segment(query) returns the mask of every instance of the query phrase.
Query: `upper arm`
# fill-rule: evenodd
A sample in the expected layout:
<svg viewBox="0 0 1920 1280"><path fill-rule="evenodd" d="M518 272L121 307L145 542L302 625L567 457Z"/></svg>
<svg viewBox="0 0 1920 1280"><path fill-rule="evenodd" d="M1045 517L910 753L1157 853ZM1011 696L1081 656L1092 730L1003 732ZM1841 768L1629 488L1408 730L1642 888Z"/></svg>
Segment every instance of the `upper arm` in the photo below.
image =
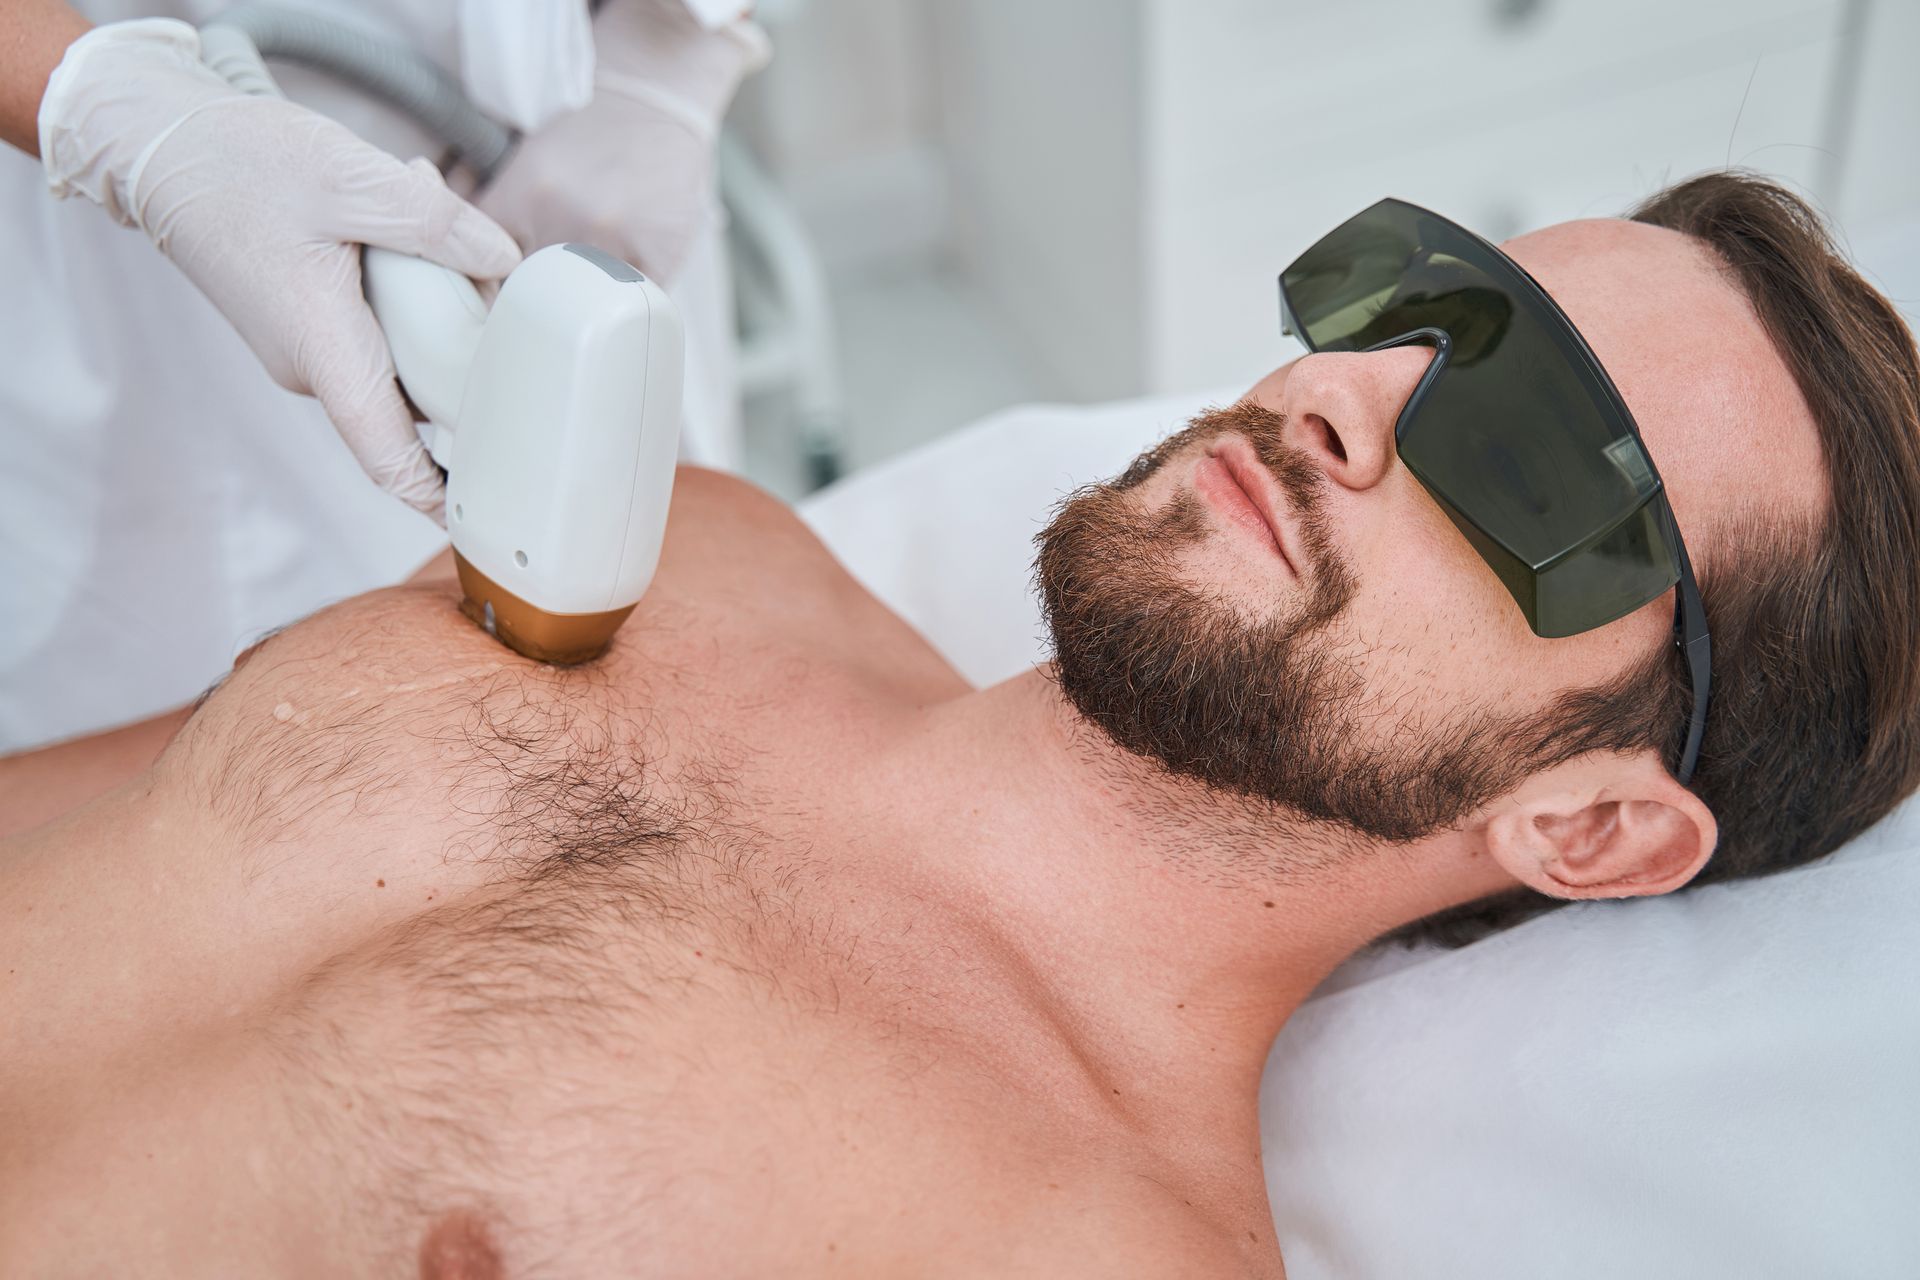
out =
<svg viewBox="0 0 1920 1280"><path fill-rule="evenodd" d="M999 1274L1018 1277L1084 1277L1088 1280L1164 1280L1171 1277L1206 1277L1210 1280L1257 1276L1284 1279L1277 1252L1253 1239L1233 1240L1196 1212L1176 1205L1080 1218L1077 1222L1059 1221L1044 1229L1047 1235L1016 1256L1016 1265ZM1271 1257L1271 1266L1261 1266L1260 1258Z"/></svg>
<svg viewBox="0 0 1920 1280"><path fill-rule="evenodd" d="M55 819L136 777L153 763L191 713L192 707L183 707L131 725L0 758L0 840Z"/></svg>
<svg viewBox="0 0 1920 1280"><path fill-rule="evenodd" d="M1034 1181L1029 1171L1009 1185L1004 1169L992 1176L996 1194L972 1215L977 1222L996 1222L998 1230L973 1234L965 1256L947 1256L934 1274L990 1274L1022 1280L1167 1280L1173 1278L1283 1277L1269 1212L1261 1199L1256 1222L1239 1222L1240 1215L1204 1200L1187 1201L1158 1181L1115 1169L1065 1176L1057 1167Z"/></svg>

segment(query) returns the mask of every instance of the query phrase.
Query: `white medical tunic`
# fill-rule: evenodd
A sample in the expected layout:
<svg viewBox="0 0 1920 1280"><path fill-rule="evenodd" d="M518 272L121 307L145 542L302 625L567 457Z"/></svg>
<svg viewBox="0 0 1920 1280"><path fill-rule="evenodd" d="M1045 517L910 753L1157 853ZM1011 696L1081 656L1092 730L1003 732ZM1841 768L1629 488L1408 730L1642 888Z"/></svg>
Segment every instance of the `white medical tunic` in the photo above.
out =
<svg viewBox="0 0 1920 1280"><path fill-rule="evenodd" d="M0 147L0 655L0 753L143 719L190 701L221 675L245 645L337 599L402 580L446 545L440 528L369 483L315 401L279 389L222 315L137 231L119 227L89 202L52 200L37 160ZM508 0L419 0L307 5L412 43L462 80L468 94L490 113L528 130L584 102L591 91L592 47L584 3L524 5ZM309 71L275 69L285 91L403 157L443 149L405 120ZM676 293L692 288L710 300L689 314L690 347L707 338L707 369L723 368L727 324L714 322L718 253L711 236ZM80 5L96 23L159 13L201 23L226 5L208 0L142 4L123 1ZM729 395L692 352L689 414L725 418ZM736 461L724 445L687 453L722 466Z"/></svg>

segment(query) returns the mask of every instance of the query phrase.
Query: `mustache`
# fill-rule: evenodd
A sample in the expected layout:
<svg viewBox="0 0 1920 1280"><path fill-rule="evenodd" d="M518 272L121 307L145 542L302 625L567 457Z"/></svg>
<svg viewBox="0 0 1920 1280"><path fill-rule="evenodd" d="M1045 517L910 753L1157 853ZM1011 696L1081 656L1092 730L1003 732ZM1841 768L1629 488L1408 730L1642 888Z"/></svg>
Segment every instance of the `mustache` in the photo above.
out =
<svg viewBox="0 0 1920 1280"><path fill-rule="evenodd" d="M1286 444L1287 415L1247 399L1223 406L1211 406L1194 415L1184 426L1135 459L1109 486L1121 492L1135 487L1157 472L1168 460L1191 445L1234 432L1248 439L1263 463L1287 484L1289 472L1295 485L1304 488L1313 484L1312 464L1304 452ZM1298 500L1300 496L1289 490L1289 500Z"/></svg>
<svg viewBox="0 0 1920 1280"><path fill-rule="evenodd" d="M1248 439L1261 463L1276 480L1301 539L1314 578L1334 589L1327 594L1344 602L1354 591L1353 575L1338 552L1327 510L1326 495L1330 480L1308 452L1287 442L1288 415L1248 399L1227 405L1207 408L1190 419L1187 425L1135 459L1109 487L1120 493L1138 486L1190 446L1232 433ZM1167 529L1198 529L1198 514L1182 500L1169 514Z"/></svg>

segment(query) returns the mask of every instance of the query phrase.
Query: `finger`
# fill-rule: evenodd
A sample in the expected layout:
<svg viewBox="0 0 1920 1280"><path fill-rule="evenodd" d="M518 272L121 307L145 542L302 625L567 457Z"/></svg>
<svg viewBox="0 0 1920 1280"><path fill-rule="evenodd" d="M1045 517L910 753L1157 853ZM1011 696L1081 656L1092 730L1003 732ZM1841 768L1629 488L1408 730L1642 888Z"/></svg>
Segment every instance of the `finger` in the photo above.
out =
<svg viewBox="0 0 1920 1280"><path fill-rule="evenodd" d="M378 486L444 525L444 478L421 441L398 384L384 338L369 308L355 307L343 323L343 349L311 371L308 383L363 469Z"/></svg>
<svg viewBox="0 0 1920 1280"><path fill-rule="evenodd" d="M523 256L510 235L478 209L451 191L431 162L420 158L407 165L371 147L335 173L335 183L343 198L338 225L329 229L344 238L422 257L477 279L502 278L516 266Z"/></svg>
<svg viewBox="0 0 1920 1280"><path fill-rule="evenodd" d="M448 233L437 243L427 239L417 252L423 257L476 279L501 279L511 272L524 257L514 237L480 210L450 190L438 170L423 157L405 167L421 176L428 208L421 221L428 230L446 224Z"/></svg>

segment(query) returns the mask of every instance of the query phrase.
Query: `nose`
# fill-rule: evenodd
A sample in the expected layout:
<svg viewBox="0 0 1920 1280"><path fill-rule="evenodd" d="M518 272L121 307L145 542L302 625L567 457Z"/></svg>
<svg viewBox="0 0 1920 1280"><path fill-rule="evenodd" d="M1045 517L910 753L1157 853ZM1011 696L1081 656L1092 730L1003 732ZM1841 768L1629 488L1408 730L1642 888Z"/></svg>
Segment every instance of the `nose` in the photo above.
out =
<svg viewBox="0 0 1920 1280"><path fill-rule="evenodd" d="M1287 418L1287 443L1307 452L1334 482L1355 491L1371 488L1389 472L1396 453L1394 431L1399 415L1435 354L1430 346L1410 345L1375 352L1310 354L1293 363L1283 386L1280 408Z"/></svg>

